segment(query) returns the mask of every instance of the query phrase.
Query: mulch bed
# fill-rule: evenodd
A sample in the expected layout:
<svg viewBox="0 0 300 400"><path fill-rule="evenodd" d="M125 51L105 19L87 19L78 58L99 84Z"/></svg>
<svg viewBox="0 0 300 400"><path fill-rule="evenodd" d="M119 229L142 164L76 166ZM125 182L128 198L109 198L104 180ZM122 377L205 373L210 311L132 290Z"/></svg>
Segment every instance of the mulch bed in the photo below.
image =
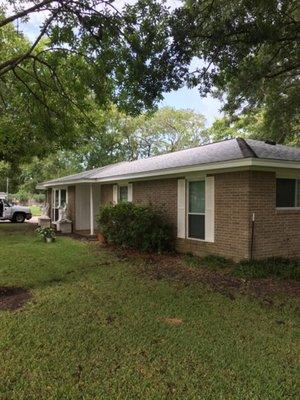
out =
<svg viewBox="0 0 300 400"><path fill-rule="evenodd" d="M300 283L292 280L282 280L273 278L259 279L246 279L235 277L230 275L231 269L221 270L213 270L204 265L197 268L192 268L187 266L184 260L184 256L177 254L156 254L142 253L132 250L121 250L118 248L110 246L105 247L111 248L116 255L122 260L126 261L136 261L141 263L139 274L156 280L165 279L176 281L187 285L195 283L200 283L208 285L211 289L233 300L239 294L243 294L253 296L259 298L263 298L271 307L272 301L267 296L282 294L291 297L300 297Z"/></svg>
<svg viewBox="0 0 300 400"><path fill-rule="evenodd" d="M32 296L29 290L19 287L0 287L0 310L6 310L13 311L22 308L25 304L26 302L30 300Z"/></svg>

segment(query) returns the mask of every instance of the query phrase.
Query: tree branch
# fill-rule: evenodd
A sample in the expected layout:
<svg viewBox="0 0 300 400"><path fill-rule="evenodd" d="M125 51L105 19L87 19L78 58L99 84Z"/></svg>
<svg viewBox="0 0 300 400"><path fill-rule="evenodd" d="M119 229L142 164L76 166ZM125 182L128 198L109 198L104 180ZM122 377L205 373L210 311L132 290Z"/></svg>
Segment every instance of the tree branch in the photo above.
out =
<svg viewBox="0 0 300 400"><path fill-rule="evenodd" d="M0 65L0 76L4 75L6 73L14 68L25 59L29 57L42 38L43 36L46 32L49 26L55 17L56 17L58 10L45 22L45 23L43 28L38 36L32 45L27 52L26 52L22 55L9 60L1 64Z"/></svg>
<svg viewBox="0 0 300 400"><path fill-rule="evenodd" d="M53 2L55 2L58 0L45 0L40 3L36 4L33 6L25 10L23 10L9 17L5 18L2 20L0 20L0 28L10 23L19 18L25 17L26 16L31 13L35 12L39 12L41 11L40 9L46 5L48 5Z"/></svg>

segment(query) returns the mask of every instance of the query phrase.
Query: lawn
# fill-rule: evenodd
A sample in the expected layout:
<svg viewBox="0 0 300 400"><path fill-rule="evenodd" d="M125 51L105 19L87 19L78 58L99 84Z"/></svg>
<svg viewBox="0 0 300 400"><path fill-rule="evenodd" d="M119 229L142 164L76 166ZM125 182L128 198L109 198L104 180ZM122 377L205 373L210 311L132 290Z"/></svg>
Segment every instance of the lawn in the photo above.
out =
<svg viewBox="0 0 300 400"><path fill-rule="evenodd" d="M32 216L40 216L41 214L41 206L33 205L34 206L30 206L30 211L31 209Z"/></svg>
<svg viewBox="0 0 300 400"><path fill-rule="evenodd" d="M185 282L163 278L155 279L142 272L148 267L126 258L122 259L115 253L96 244L60 237L52 244L45 244L33 234L30 225L0 224L0 286L15 286L29 288L33 297L23 308L16 311L0 311L0 399L55 399L59 400L126 399L288 399L297 398L297 362L299 355L297 343L296 299L282 297L268 308L258 299L239 295L233 300L201 283Z"/></svg>

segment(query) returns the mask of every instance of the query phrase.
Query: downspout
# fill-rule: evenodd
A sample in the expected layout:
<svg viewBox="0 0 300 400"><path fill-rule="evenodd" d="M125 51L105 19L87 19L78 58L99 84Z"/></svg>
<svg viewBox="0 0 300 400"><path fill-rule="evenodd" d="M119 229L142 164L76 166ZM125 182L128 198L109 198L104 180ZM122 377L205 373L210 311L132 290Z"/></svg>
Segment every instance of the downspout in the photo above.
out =
<svg viewBox="0 0 300 400"><path fill-rule="evenodd" d="M251 230L251 235L250 252L250 260L254 259L253 258L254 239L255 222L255 214L253 211L252 215Z"/></svg>

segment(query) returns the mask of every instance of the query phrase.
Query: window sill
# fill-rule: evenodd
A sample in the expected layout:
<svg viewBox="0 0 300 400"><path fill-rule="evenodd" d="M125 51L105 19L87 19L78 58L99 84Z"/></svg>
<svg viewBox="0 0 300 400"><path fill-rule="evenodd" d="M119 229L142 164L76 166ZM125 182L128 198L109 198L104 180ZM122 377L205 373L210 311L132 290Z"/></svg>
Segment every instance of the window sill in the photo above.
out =
<svg viewBox="0 0 300 400"><path fill-rule="evenodd" d="M210 242L204 239L193 238L191 237L186 237L185 240L195 241L198 242L211 243L213 242Z"/></svg>
<svg viewBox="0 0 300 400"><path fill-rule="evenodd" d="M277 206L276 211L277 214L288 213L288 214L295 213L297 214L300 213L300 207L278 207Z"/></svg>

